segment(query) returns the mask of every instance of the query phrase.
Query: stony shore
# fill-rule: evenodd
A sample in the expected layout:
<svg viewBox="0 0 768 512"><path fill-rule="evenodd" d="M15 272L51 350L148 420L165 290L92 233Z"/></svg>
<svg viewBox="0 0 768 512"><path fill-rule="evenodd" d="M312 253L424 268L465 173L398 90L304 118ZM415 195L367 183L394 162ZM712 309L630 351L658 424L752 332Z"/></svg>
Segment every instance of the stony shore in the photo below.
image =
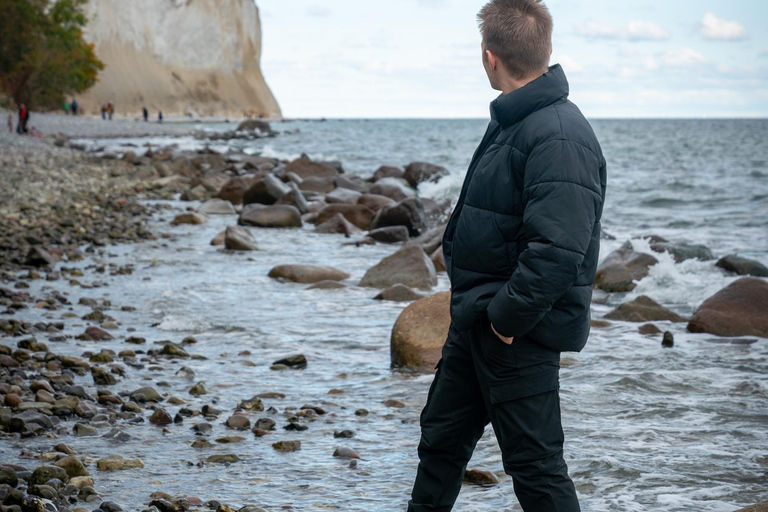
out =
<svg viewBox="0 0 768 512"><path fill-rule="evenodd" d="M213 439L218 444L242 442L245 432L263 438L279 428L298 433L329 413L327 406L309 403L279 412L268 404L274 393L245 397L234 410L217 409L213 403L198 409L151 386L112 391L121 379L147 365L160 368L195 358L195 338L153 344L139 337L125 337L120 350L88 350L79 357L54 353L55 343L72 342L70 322L87 323L77 340L113 340L116 311L130 312L137 306L84 297L74 305L65 294L54 292L29 293L30 282L40 279L67 280L72 288L99 287L98 281L85 282L82 270L71 265L84 259L93 263L88 277L133 272L110 261L106 246L121 243L141 243L159 238L147 226L147 220L162 209L138 200L183 197L191 207L173 218L174 225L204 225L212 215L231 216L231 225L210 242L232 252L260 250L253 229L291 229L314 223L316 232L336 236L342 244L392 244L393 254L372 265L358 285L376 291L378 299L410 302L391 333L393 366L422 371L433 368L448 327L447 293L427 296L444 267L439 246L449 205L418 197L419 183L440 179L447 171L437 166L416 162L404 168L382 167L366 178L345 175L341 162L314 162L305 157L291 162L209 151L187 155L169 148L98 157L72 148L71 138L104 136L102 121L39 115L40 127L58 135L42 139L0 134L0 304L7 309L0 318L0 438L48 437L50 449L28 453L29 466L0 465L0 512L121 511L122 506L99 493L98 473L142 468L142 460L114 455L95 460L78 455L65 441L68 436L99 436L121 442L130 438L126 426L144 422L162 427L190 421L197 436L192 446L203 451L211 445L212 421L224 422L234 435ZM763 313L767 299L764 266L732 257L719 259L722 270L746 276L705 303L690 320L644 297L620 305L592 325L603 329L612 322L635 322L641 331L672 347L673 341L654 324L689 322L689 329L725 336L768 336ZM680 259L718 260L708 249L656 238L650 253L637 251L631 242L607 257L597 275L595 301L606 301L609 295L627 293L665 253ZM270 278L317 288L345 288L349 274L342 269L287 263L271 269ZM167 512L203 509L231 512L232 506L191 495L172 496L157 490L142 504L131 504L131 509ZM183 366L174 376L189 382L189 396L206 396L211 388ZM145 135L140 122L108 123L110 136ZM34 324L14 318L30 307L57 314L54 320ZM275 372L306 367L307 359L300 355L272 362ZM467 473L468 484L493 485L497 477L481 470ZM269 446L284 453L302 449L300 442L282 438ZM206 464L232 464L239 460L235 453L207 457ZM344 446L332 455L355 465L360 455ZM356 434L340 427L333 437L343 440ZM244 505L240 512L263 512L259 506ZM395 410L404 405L393 399L384 405ZM83 315L71 313L73 307L88 309ZM355 414L364 417L369 411L360 408Z"/></svg>

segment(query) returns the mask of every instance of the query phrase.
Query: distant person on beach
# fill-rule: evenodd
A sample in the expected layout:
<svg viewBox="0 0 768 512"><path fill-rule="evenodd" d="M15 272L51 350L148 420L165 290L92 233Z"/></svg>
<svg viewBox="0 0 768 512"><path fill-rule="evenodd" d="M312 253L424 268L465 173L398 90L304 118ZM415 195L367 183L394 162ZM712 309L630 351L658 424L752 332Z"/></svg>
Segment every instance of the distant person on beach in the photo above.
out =
<svg viewBox="0 0 768 512"><path fill-rule="evenodd" d="M19 107L17 131L18 134L27 134L28 130L27 126L30 116L29 112L25 104L21 103Z"/></svg>
<svg viewBox="0 0 768 512"><path fill-rule="evenodd" d="M451 286L451 325L420 421L422 434L418 450L420 460L408 512L451 511L459 493L466 466L488 423L492 424L501 452L504 471L512 477L517 497L524 512L577 512L581 508L564 459L559 393L559 364L562 351L579 351L585 346L590 330L590 305L599 252L602 213L606 183L606 164L597 138L578 108L568 100L569 85L561 65L550 66L553 20L542 0L490 0L479 13L482 42L482 62L491 85L502 94L491 103L491 121L472 160L456 206L445 231L442 247Z"/></svg>
<svg viewBox="0 0 768 512"><path fill-rule="evenodd" d="M63 108L64 108L65 115L69 115L70 111L70 103L66 100L65 99Z"/></svg>
<svg viewBox="0 0 768 512"><path fill-rule="evenodd" d="M110 99L107 104L107 111L108 119L111 121L113 118L114 111L115 109L113 101Z"/></svg>
<svg viewBox="0 0 768 512"><path fill-rule="evenodd" d="M159 111L158 116L158 123L161 124L163 123L163 115L162 111Z"/></svg>
<svg viewBox="0 0 768 512"><path fill-rule="evenodd" d="M13 116L12 114L8 114L7 120L7 124L9 133L13 133Z"/></svg>
<svg viewBox="0 0 768 512"><path fill-rule="evenodd" d="M101 109L101 115L103 120L106 120L106 116L107 108L106 104L102 104Z"/></svg>
<svg viewBox="0 0 768 512"><path fill-rule="evenodd" d="M149 112L147 108L145 107L143 107L143 116L144 122L148 122Z"/></svg>
<svg viewBox="0 0 768 512"><path fill-rule="evenodd" d="M73 99L70 104L72 115L77 116L78 110L78 104L76 100L74 99Z"/></svg>

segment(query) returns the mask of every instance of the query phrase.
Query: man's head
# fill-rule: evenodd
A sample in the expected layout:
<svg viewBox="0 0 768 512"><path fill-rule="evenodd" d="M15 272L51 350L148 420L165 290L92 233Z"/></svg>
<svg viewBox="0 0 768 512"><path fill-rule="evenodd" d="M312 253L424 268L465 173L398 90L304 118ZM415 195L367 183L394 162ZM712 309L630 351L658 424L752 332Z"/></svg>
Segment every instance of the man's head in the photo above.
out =
<svg viewBox="0 0 768 512"><path fill-rule="evenodd" d="M551 42L553 23L549 10L541 0L491 0L479 11L478 18L482 36L483 62L493 89L504 90L510 87L504 83L526 83L536 78L547 71L552 50Z"/></svg>

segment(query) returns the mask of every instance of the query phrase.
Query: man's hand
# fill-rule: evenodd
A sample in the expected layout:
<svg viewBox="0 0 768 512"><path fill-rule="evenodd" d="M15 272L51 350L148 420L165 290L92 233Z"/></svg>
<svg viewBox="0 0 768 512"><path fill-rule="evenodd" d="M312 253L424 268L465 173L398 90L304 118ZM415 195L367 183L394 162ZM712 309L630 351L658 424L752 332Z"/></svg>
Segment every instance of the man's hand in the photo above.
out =
<svg viewBox="0 0 768 512"><path fill-rule="evenodd" d="M494 333L499 339L505 343L505 344L510 345L513 343L514 339L513 337L505 337L500 334L495 328L491 323L491 325L492 329Z"/></svg>

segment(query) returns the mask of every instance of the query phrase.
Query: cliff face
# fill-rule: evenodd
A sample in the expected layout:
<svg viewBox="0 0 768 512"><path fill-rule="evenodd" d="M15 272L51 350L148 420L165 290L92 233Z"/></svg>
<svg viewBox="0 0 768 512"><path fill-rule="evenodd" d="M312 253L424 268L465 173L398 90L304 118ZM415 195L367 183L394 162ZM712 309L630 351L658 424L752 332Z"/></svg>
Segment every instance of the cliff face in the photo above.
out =
<svg viewBox="0 0 768 512"><path fill-rule="evenodd" d="M77 99L84 111L91 114L98 113L102 104L112 98L118 115L138 115L145 105L154 119L159 109L166 115L188 114L241 116L245 114L277 118L281 116L280 109L260 71L261 31L258 10L253 0L90 0L88 7L89 23L84 37L95 46L96 54L106 65L96 86Z"/></svg>

